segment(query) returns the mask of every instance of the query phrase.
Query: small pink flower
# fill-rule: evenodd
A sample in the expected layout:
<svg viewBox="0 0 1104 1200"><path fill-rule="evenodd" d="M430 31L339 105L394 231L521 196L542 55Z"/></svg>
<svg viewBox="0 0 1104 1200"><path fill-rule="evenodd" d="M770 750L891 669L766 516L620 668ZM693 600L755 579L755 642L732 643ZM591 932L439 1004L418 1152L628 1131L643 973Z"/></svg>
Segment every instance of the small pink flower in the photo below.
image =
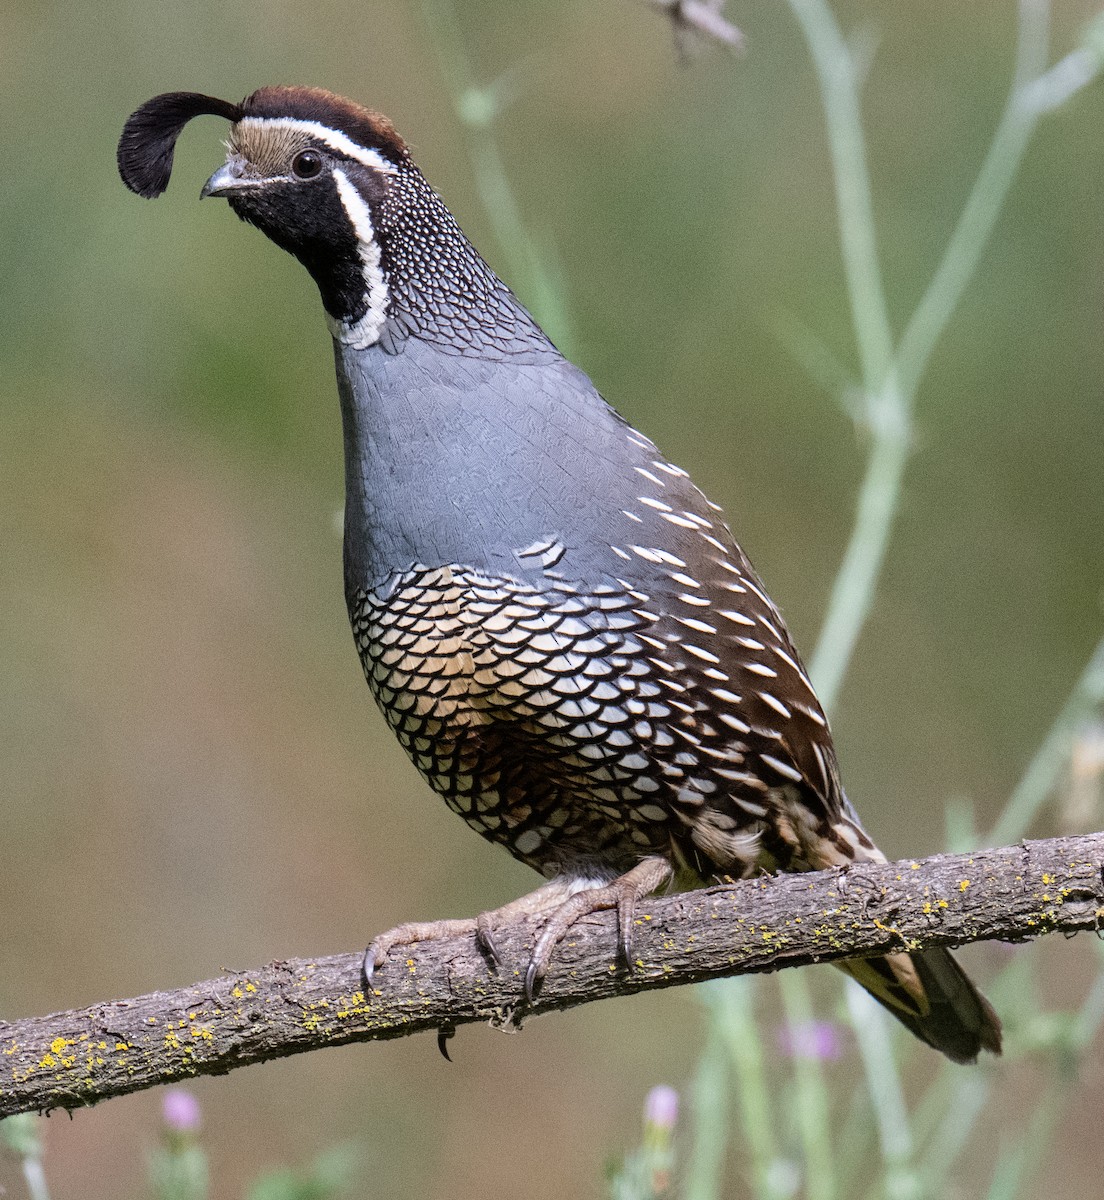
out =
<svg viewBox="0 0 1104 1200"><path fill-rule="evenodd" d="M809 1059L820 1061L836 1061L843 1055L842 1039L839 1028L830 1022L814 1020L784 1027L778 1031L778 1048L785 1057Z"/></svg>
<svg viewBox="0 0 1104 1200"><path fill-rule="evenodd" d="M201 1112L199 1102L190 1092L175 1088L167 1091L163 1097L162 1114L165 1126L173 1133L193 1133L198 1130L201 1122Z"/></svg>
<svg viewBox="0 0 1104 1200"><path fill-rule="evenodd" d="M646 1124L661 1130L671 1131L677 1122L679 1102L678 1093L668 1085L659 1085L651 1089L646 1098L644 1114Z"/></svg>

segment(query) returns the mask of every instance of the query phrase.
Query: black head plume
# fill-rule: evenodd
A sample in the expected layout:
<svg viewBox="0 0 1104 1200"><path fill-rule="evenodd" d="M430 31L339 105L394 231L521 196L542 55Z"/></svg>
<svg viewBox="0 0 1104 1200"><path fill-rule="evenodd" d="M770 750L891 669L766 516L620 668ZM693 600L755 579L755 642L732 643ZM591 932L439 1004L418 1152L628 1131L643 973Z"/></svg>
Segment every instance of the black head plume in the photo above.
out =
<svg viewBox="0 0 1104 1200"><path fill-rule="evenodd" d="M243 115L241 106L214 97L192 92L172 92L156 96L139 107L126 121L117 149L117 163L122 180L129 189L145 198L154 198L165 192L171 173L175 143L183 128L192 118L202 115L217 115L236 123Z"/></svg>

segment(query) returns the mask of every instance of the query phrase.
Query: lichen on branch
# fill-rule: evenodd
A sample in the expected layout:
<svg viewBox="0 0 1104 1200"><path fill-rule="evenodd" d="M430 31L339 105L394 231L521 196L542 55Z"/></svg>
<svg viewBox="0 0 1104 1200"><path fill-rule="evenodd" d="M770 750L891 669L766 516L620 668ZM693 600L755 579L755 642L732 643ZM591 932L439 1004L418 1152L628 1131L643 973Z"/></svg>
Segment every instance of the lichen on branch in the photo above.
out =
<svg viewBox="0 0 1104 1200"><path fill-rule="evenodd" d="M558 948L541 991L531 1006L523 1000L523 980L533 932L524 922L495 931L503 966L495 970L469 937L422 943L386 962L366 995L359 953L285 961L176 989L0 1025L0 1118L24 1111L78 1108L107 1098L198 1075L222 1074L241 1066L329 1046L450 1029L465 1023L517 1024L531 1016L611 997L736 974L771 971L816 962L988 940L1026 940L1048 933L1099 929L1104 915L1104 833L1079 837L1032 841L1001 849L750 880L651 900L639 906L635 920L632 972L615 962L615 916L603 913L580 921Z"/></svg>

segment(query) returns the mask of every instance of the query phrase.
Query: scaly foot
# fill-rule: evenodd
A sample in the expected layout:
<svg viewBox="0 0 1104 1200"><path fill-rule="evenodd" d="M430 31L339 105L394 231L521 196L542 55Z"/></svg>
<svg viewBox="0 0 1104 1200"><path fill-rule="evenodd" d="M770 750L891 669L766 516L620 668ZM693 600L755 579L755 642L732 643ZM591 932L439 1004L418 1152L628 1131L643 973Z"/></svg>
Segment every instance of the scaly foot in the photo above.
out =
<svg viewBox="0 0 1104 1200"><path fill-rule="evenodd" d="M634 912L637 901L659 889L671 878L672 868L665 858L647 858L609 884L576 892L558 906L548 919L535 944L526 973L524 994L531 1003L546 973L554 949L580 917L616 908L618 916L618 947L625 966L632 971L632 932Z"/></svg>
<svg viewBox="0 0 1104 1200"><path fill-rule="evenodd" d="M635 902L661 888L673 874L667 860L657 857L646 859L608 884L579 888L579 881L561 876L525 896L474 918L405 923L376 937L364 953L363 968L366 983L370 989L376 970L381 967L392 948L442 938L474 935L482 952L497 969L501 962L493 929L520 918L543 923L526 970L525 995L531 1003L547 970L555 948L579 917L615 908L618 912L619 952L627 967L632 968L632 927Z"/></svg>

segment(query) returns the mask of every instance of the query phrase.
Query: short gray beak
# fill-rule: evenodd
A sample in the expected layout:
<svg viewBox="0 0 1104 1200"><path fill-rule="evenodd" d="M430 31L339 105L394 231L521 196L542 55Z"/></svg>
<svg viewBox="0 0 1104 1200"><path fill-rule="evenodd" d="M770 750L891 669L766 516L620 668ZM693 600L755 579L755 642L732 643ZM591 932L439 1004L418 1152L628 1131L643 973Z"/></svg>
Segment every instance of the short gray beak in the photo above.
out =
<svg viewBox="0 0 1104 1200"><path fill-rule="evenodd" d="M200 199L216 196L224 196L232 192L255 186L254 182L242 177L240 164L231 160L218 169L204 184L200 194Z"/></svg>

